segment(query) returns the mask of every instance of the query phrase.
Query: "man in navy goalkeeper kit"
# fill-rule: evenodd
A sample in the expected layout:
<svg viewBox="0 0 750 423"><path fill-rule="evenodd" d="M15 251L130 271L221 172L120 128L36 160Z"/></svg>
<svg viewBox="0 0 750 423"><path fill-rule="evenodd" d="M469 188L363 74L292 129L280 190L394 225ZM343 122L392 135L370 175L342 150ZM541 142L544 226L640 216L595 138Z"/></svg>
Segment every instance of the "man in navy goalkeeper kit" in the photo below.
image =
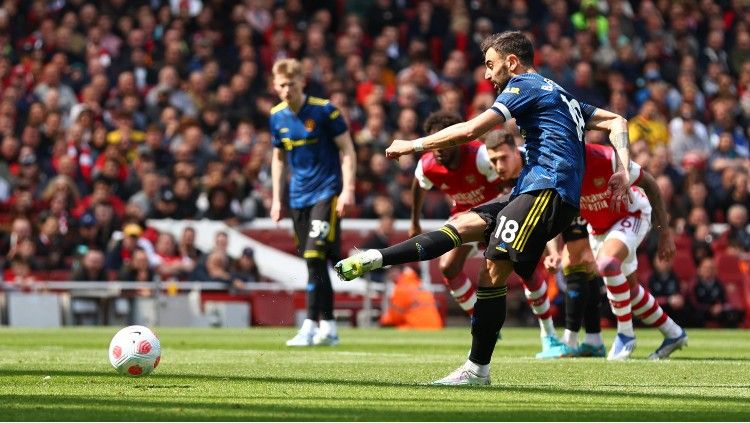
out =
<svg viewBox="0 0 750 423"><path fill-rule="evenodd" d="M292 58L276 61L272 70L274 87L282 102L272 108L270 122L274 148L272 159L273 200L270 215L276 223L284 217L285 197L291 211L298 253L305 259L308 270L307 301L307 317L297 335L286 342L289 346L335 345L339 342L333 312L333 291L328 269L328 260L337 261L340 257L340 217L345 216L354 203L355 152L347 126L339 110L328 100L305 95L303 91L305 83L300 63ZM284 194L287 166L290 171L288 198Z"/></svg>
<svg viewBox="0 0 750 423"><path fill-rule="evenodd" d="M515 187L509 196L476 208L437 231L423 234L397 245L381 250L368 250L337 263L337 272L346 280L377 267L413 261L429 260L465 242L461 233L476 236L477 230L487 229L483 237L488 245L485 255L492 282L479 284L471 327L472 337L471 353L467 361L448 376L434 383L444 385L486 385L490 383L489 365L497 337L506 316L506 280L513 270L527 282L531 279L548 242L569 225L578 212L581 185L584 172L584 129L606 130L619 155L618 168L608 183L613 199L613 207L619 207L628 202L628 168L629 162L627 121L619 115L580 103L556 83L537 74L533 68L533 45L523 33L515 31L492 35L483 41L482 50L485 56L485 76L500 93L492 107L469 121L454 125L415 141L395 140L386 151L387 158L395 158L418 151L440 149L464 143L477 138L497 125L514 118L525 141L524 165Z"/></svg>

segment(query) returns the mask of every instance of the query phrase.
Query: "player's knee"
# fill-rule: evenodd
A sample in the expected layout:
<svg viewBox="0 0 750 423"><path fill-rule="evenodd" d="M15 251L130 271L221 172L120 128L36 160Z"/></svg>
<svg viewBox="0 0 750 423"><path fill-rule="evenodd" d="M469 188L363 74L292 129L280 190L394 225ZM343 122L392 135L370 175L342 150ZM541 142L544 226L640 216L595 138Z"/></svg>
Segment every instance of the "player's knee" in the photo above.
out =
<svg viewBox="0 0 750 423"><path fill-rule="evenodd" d="M596 263L598 272L603 276L613 276L619 274L621 271L621 261L617 257L609 256L605 256L603 257L597 258Z"/></svg>
<svg viewBox="0 0 750 423"><path fill-rule="evenodd" d="M453 217L446 224L453 227L464 242L470 242L482 240L483 234L487 223L477 213L471 212L466 212Z"/></svg>

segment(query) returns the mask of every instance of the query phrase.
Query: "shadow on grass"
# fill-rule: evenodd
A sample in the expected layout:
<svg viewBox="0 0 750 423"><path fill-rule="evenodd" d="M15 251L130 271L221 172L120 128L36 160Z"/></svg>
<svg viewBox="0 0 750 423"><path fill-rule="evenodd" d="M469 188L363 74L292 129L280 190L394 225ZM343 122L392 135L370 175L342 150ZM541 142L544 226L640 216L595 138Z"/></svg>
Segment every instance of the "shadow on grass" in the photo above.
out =
<svg viewBox="0 0 750 423"><path fill-rule="evenodd" d="M706 395L674 393L632 392L632 388L704 389L709 388L749 389L750 385L712 385L708 384L662 385L639 385L610 383L597 385L601 388L614 388L610 390L592 389L588 387L563 387L557 384L543 384L525 385L496 383L492 386L479 389L472 387L442 387L413 382L400 382L337 378L315 378L271 376L187 374L162 372L144 379L129 379L134 383L133 388L144 390L153 389L187 389L202 381L213 382L230 382L249 383L307 385L327 385L370 388L407 388L425 390L433 390L437 393L447 390L464 389L479 393L501 390L506 393L511 391L534 394L555 395L574 395L578 397L621 398L623 394L622 390L628 390L627 397L648 400L656 398L667 400L702 402L720 402L750 406L750 401L745 390L745 396L731 395ZM64 370L52 370L48 371L38 370L0 369L0 377L39 376L93 378L106 378L120 383L129 380L113 372ZM169 383L159 384L160 379ZM403 400L399 396L395 401Z"/></svg>
<svg viewBox="0 0 750 423"><path fill-rule="evenodd" d="M370 406L355 406L334 403L348 398L330 398L314 399L317 405L309 405L310 399L296 403L283 396L279 397L287 403L257 403L257 398L209 401L202 397L195 401L177 399L161 400L134 398L96 398L69 396L23 395L2 395L0 403L4 404L3 420L24 420L28 421L57 420L139 421L206 420L226 421L237 420L300 420L315 421L319 420L410 421L444 421L457 420L492 421L503 420L520 421L567 420L588 421L625 420L715 420L746 420L750 415L750 410L725 410L721 412L685 409L680 411L656 410L645 407L632 407L627 410L541 410L537 407L532 407L528 410L518 409L525 406L520 404L514 409L508 409L506 404L498 404L497 410L473 409L467 404L445 410L429 409L445 407L439 398L435 398L435 406L421 400L422 405L415 407L413 402L401 403L393 399L376 401Z"/></svg>

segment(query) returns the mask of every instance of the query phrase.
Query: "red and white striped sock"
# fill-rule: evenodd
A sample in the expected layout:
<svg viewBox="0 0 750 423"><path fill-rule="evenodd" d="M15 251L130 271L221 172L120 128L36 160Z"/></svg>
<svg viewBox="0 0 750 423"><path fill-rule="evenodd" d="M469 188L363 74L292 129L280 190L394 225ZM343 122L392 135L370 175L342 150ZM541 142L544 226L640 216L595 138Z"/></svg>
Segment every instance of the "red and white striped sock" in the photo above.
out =
<svg viewBox="0 0 750 423"><path fill-rule="evenodd" d="M458 275L451 279L443 278L443 281L449 289L451 294L455 299L461 308L470 316L473 314L473 310L477 299L476 292L476 287L466 275L462 271Z"/></svg>
<svg viewBox="0 0 750 423"><path fill-rule="evenodd" d="M633 314L641 320L645 324L651 327L656 327L666 338L674 338L679 336L682 331L681 327L674 322L663 310L649 291L644 289L640 284L631 290L631 302Z"/></svg>
<svg viewBox="0 0 750 423"><path fill-rule="evenodd" d="M552 320L550 306L547 294L547 283L542 279L536 280L524 281L524 290L527 301L535 315L538 319L541 331L541 336L556 336L554 324Z"/></svg>
<svg viewBox="0 0 750 423"><path fill-rule="evenodd" d="M620 261L614 257L605 257L597 261L600 273L604 279L607 290L607 294L613 313L617 319L617 331L627 336L634 337L630 298L630 292L626 277L622 274Z"/></svg>

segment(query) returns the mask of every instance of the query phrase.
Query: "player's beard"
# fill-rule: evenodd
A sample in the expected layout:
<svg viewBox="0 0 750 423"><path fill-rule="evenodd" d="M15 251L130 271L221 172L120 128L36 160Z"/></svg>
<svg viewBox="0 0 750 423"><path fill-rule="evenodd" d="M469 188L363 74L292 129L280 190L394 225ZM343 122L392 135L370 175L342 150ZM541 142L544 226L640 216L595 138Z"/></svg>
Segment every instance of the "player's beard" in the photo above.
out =
<svg viewBox="0 0 750 423"><path fill-rule="evenodd" d="M509 70L507 64L503 63L497 75L497 79L493 78L493 82L496 88L498 93L502 92L504 90L512 76Z"/></svg>

